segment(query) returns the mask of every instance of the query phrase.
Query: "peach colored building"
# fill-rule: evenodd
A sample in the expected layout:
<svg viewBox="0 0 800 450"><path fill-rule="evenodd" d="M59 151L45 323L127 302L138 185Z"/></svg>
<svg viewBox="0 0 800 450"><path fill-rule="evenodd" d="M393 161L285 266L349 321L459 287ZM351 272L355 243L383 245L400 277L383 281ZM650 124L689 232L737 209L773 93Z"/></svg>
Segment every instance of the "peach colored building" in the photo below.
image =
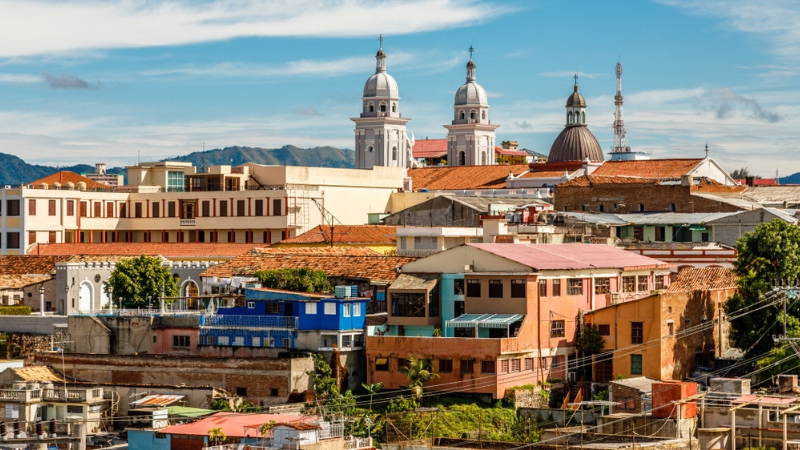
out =
<svg viewBox="0 0 800 450"><path fill-rule="evenodd" d="M603 245L563 244L540 245L530 244L468 244L449 249L404 265L401 274L389 289L386 325L369 328L367 340L367 383L381 382L391 390L408 384L400 369L410 355L429 360L434 372L440 375L428 388L487 394L499 399L510 387L569 377L569 364L573 360L576 318L584 311L647 295L668 285L670 265L657 260ZM629 285L631 277L636 281L632 292L620 293L620 286Z"/></svg>

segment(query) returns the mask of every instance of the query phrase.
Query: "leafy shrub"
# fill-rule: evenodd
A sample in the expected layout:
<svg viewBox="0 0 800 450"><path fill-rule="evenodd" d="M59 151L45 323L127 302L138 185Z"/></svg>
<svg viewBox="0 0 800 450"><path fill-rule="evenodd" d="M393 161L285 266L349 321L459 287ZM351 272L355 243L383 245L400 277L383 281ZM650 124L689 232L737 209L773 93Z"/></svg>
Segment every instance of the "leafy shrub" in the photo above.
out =
<svg viewBox="0 0 800 450"><path fill-rule="evenodd" d="M31 307L27 306L0 306L0 315L31 315Z"/></svg>
<svg viewBox="0 0 800 450"><path fill-rule="evenodd" d="M331 292L333 289L328 279L327 274L323 271L304 268L286 268L284 269L275 269L258 271L254 274L263 286L269 288L303 292Z"/></svg>

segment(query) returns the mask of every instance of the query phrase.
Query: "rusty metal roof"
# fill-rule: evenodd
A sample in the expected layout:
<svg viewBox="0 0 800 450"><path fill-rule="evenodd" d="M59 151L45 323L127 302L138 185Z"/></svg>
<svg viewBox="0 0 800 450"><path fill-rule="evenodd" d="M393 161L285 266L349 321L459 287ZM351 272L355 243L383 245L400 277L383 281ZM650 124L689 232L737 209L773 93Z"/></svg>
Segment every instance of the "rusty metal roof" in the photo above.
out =
<svg viewBox="0 0 800 450"><path fill-rule="evenodd" d="M184 395L160 394L150 395L138 400L129 403L132 405L141 406L166 406L176 402L181 399L185 397Z"/></svg>

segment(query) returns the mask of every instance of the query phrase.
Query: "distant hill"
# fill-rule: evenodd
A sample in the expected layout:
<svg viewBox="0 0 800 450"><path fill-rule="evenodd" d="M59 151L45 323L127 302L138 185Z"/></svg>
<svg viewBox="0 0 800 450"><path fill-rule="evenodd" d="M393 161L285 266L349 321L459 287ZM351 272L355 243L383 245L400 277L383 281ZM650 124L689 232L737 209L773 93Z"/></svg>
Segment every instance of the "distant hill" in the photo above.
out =
<svg viewBox="0 0 800 450"><path fill-rule="evenodd" d="M304 149L289 145L274 149L270 149L238 146L191 153L185 156L168 159L174 161L192 162L198 169L203 163L204 158L206 167L214 165L238 165L248 162L269 165L277 165L346 168L351 168L355 167L354 156L354 151L327 146Z"/></svg>
<svg viewBox="0 0 800 450"><path fill-rule="evenodd" d="M779 178L779 184L783 185L786 184L800 184L800 172L799 172L788 176Z"/></svg>
<svg viewBox="0 0 800 450"><path fill-rule="evenodd" d="M354 151L327 146L304 149L289 145L276 149L269 149L237 146L192 153L184 156L167 159L174 161L191 162L194 166L199 168L203 163L204 158L206 167L214 165L237 165L249 162L268 165L279 165L348 168L354 167ZM94 173L95 169L93 165L81 164L70 166L63 166L58 169L52 166L29 164L17 156L0 153L0 186L9 185L16 186L30 183L54 173L58 170L66 170L78 173ZM108 173L127 175L126 169L123 167L107 168Z"/></svg>

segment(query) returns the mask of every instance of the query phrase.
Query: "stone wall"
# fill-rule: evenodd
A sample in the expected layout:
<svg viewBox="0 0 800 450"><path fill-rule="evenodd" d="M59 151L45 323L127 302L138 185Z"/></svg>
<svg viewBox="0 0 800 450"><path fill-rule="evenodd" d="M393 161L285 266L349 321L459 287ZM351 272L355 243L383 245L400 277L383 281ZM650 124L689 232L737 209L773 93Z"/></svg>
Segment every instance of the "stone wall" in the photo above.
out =
<svg viewBox="0 0 800 450"><path fill-rule="evenodd" d="M39 352L52 351L52 340L53 336L49 335L42 335L23 333L6 333L8 337L3 343L0 343L0 355L3 355L3 359L28 359Z"/></svg>

